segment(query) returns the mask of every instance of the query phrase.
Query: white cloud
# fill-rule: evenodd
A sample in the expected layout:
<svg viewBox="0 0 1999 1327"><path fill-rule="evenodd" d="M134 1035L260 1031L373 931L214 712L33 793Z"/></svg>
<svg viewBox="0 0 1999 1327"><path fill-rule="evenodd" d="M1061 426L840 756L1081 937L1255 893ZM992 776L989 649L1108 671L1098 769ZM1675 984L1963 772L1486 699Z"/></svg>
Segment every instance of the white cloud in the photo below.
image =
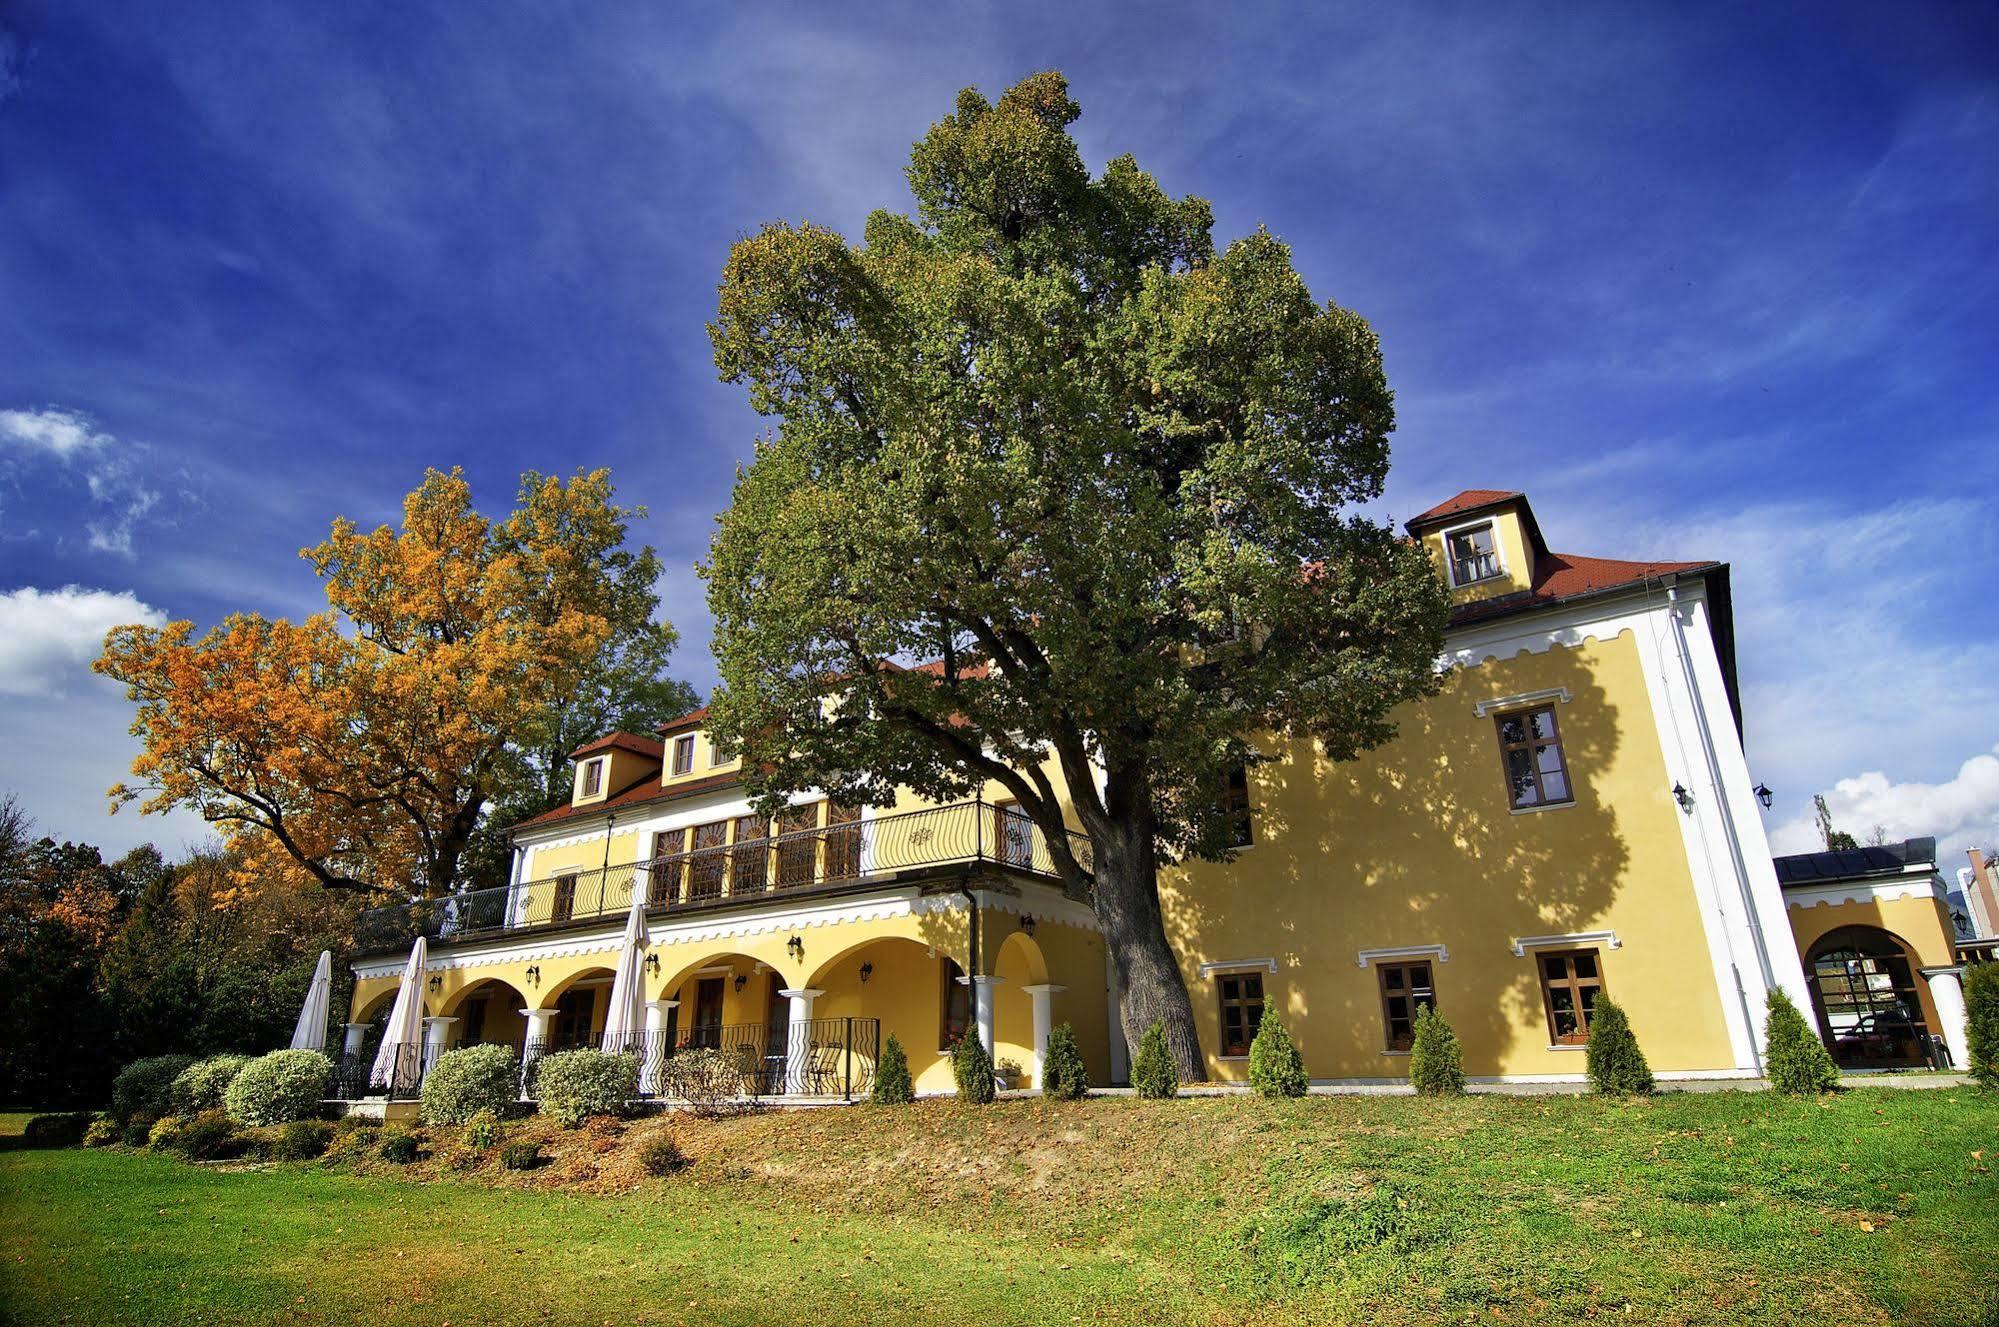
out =
<svg viewBox="0 0 1999 1327"><path fill-rule="evenodd" d="M1913 837L1936 836L1947 875L1953 875L1965 848L1990 845L1999 835L1999 744L1993 750L1964 761L1953 778L1940 782L1896 781L1879 769L1838 780L1824 796L1834 825L1864 841L1879 827L1888 842ZM1773 849L1780 854L1816 851L1822 846L1812 817L1806 814L1777 827L1771 834Z"/></svg>
<svg viewBox="0 0 1999 1327"><path fill-rule="evenodd" d="M45 407L37 410L0 410L0 439L25 451L46 453L65 460L104 448L114 440L108 435L97 431L89 417L80 413L55 407Z"/></svg>
<svg viewBox="0 0 1999 1327"><path fill-rule="evenodd" d="M166 615L128 591L107 591L71 585L49 592L26 586L0 595L0 695L50 698L63 696L71 683L90 679L89 666L101 650L105 634L114 626L137 622L156 627L166 624Z"/></svg>

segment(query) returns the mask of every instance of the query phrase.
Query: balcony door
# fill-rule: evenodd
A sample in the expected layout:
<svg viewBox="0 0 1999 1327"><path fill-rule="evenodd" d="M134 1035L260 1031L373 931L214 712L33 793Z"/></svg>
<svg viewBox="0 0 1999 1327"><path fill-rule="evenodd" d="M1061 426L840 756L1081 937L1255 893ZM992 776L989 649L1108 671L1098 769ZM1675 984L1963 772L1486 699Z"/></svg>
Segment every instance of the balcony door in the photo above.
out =
<svg viewBox="0 0 1999 1327"><path fill-rule="evenodd" d="M724 1004L725 978L719 977L701 978L697 983L693 1020L689 1032L689 1045L716 1049L720 1047Z"/></svg>

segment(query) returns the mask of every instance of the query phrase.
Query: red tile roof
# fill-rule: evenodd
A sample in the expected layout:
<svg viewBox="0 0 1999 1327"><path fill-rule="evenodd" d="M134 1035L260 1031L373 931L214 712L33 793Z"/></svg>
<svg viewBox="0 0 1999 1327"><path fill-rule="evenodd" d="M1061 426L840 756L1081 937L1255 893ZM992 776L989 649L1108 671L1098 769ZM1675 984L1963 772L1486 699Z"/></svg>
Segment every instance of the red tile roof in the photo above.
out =
<svg viewBox="0 0 1999 1327"><path fill-rule="evenodd" d="M587 743L569 754L572 760L603 750L615 748L630 751L654 760L660 760L663 756L663 744L657 740L622 731L617 731Z"/></svg>
<svg viewBox="0 0 1999 1327"><path fill-rule="evenodd" d="M1514 491L1479 489L1468 489L1408 520L1405 525L1412 528L1416 526L1509 500L1522 498L1523 494Z"/></svg>
<svg viewBox="0 0 1999 1327"><path fill-rule="evenodd" d="M1666 561L1639 562L1548 552L1537 557L1535 579L1531 590L1459 605L1452 615L1451 626L1460 626L1539 609L1592 594L1639 585L1669 575L1705 571L1722 565L1713 561L1670 562Z"/></svg>
<svg viewBox="0 0 1999 1327"><path fill-rule="evenodd" d="M683 715L655 726L655 732L664 735L686 728L698 726L705 719L709 712L709 706L703 706Z"/></svg>
<svg viewBox="0 0 1999 1327"><path fill-rule="evenodd" d="M672 801L737 785L742 780L739 770L663 787L656 773L649 773L635 784L603 801L580 806L567 804L515 824L508 832L512 834L527 828L554 823L581 816L592 816L636 806Z"/></svg>

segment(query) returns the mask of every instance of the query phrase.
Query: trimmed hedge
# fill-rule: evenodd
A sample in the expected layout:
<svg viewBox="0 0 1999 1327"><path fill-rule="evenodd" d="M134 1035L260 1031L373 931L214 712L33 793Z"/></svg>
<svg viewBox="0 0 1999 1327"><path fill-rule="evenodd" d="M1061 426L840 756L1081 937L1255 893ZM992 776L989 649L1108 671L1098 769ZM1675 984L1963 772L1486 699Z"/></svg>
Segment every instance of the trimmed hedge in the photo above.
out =
<svg viewBox="0 0 1999 1327"><path fill-rule="evenodd" d="M92 1112L64 1112L33 1116L25 1125L22 1136L27 1145L33 1147L63 1148L77 1146L84 1142L87 1132L93 1129L98 1121Z"/></svg>
<svg viewBox="0 0 1999 1327"><path fill-rule="evenodd" d="M1589 1012L1589 1028L1586 1046L1586 1068L1593 1091L1605 1095L1649 1094L1655 1086L1654 1077L1623 1010L1600 990Z"/></svg>
<svg viewBox="0 0 1999 1327"><path fill-rule="evenodd" d="M419 1157L420 1145L418 1138L409 1132L398 1128L384 1133L379 1148L379 1156L396 1165L407 1165L415 1162Z"/></svg>
<svg viewBox="0 0 1999 1327"><path fill-rule="evenodd" d="M1305 1096L1309 1085L1300 1054L1280 1019L1266 1010L1261 1017L1257 1033L1250 1047L1248 1067L1249 1081L1258 1094L1267 1098Z"/></svg>
<svg viewBox="0 0 1999 1327"><path fill-rule="evenodd" d="M1041 1086L1045 1096L1066 1100L1081 1099L1090 1087L1088 1070L1076 1042L1072 1026L1065 1022L1051 1030L1044 1060Z"/></svg>
<svg viewBox="0 0 1999 1327"><path fill-rule="evenodd" d="M519 1171L534 1170L544 1163L539 1143L530 1139L507 1143L500 1151L501 1164L505 1169Z"/></svg>
<svg viewBox="0 0 1999 1327"><path fill-rule="evenodd" d="M1139 1097L1154 1099L1177 1097L1179 1082L1177 1069L1167 1048L1162 1023L1154 1022L1143 1035L1131 1065L1132 1083Z"/></svg>
<svg viewBox="0 0 1999 1327"><path fill-rule="evenodd" d="M913 1083L906 1054L895 1034L889 1034L882 1049L870 1095L871 1103L879 1105L907 1104L913 1101Z"/></svg>
<svg viewBox="0 0 1999 1327"><path fill-rule="evenodd" d="M556 1052L539 1059L534 1077L540 1109L568 1127L579 1127L591 1115L620 1113L638 1093L639 1062L637 1055L608 1053L589 1049Z"/></svg>
<svg viewBox="0 0 1999 1327"><path fill-rule="evenodd" d="M1449 1023L1430 1006L1419 1006L1414 1023L1410 1059L1410 1080L1417 1093L1423 1095L1461 1095L1466 1090L1461 1048Z"/></svg>
<svg viewBox="0 0 1999 1327"><path fill-rule="evenodd" d="M994 1063L976 1029L968 1029L953 1049L951 1061L959 1099L975 1104L989 1104L995 1100L996 1090Z"/></svg>
<svg viewBox="0 0 1999 1327"><path fill-rule="evenodd" d="M233 1157L243 1152L248 1141L239 1135L235 1123L220 1109L201 1113L185 1124L169 1145L194 1160L212 1160Z"/></svg>
<svg viewBox="0 0 1999 1327"><path fill-rule="evenodd" d="M272 1159L279 1161L302 1161L316 1159L326 1152L334 1137L333 1125L321 1120L298 1120L285 1124L272 1148Z"/></svg>
<svg viewBox="0 0 1999 1327"><path fill-rule="evenodd" d="M1967 1015L1968 1050L1971 1063L1966 1068L1979 1083L1990 1089L1999 1089L1999 961L1990 960L1967 968L1963 978Z"/></svg>
<svg viewBox="0 0 1999 1327"><path fill-rule="evenodd" d="M664 1136L652 1140L643 1145L639 1153L639 1160L642 1167L649 1175L657 1177L669 1176L687 1168L692 1162L673 1136Z"/></svg>
<svg viewBox="0 0 1999 1327"><path fill-rule="evenodd" d="M229 1115L241 1123L252 1125L275 1125L315 1117L326 1094L333 1065L323 1053L311 1050L283 1050L261 1056L242 1068L225 1090L224 1103Z"/></svg>
<svg viewBox="0 0 1999 1327"><path fill-rule="evenodd" d="M150 1120L174 1112L173 1083L180 1073L195 1063L195 1057L184 1055L164 1055L142 1058L126 1065L115 1077L112 1088L111 1113L121 1124L140 1118Z"/></svg>
<svg viewBox="0 0 1999 1327"><path fill-rule="evenodd" d="M456 1125L465 1123L482 1110L497 1112L518 1098L520 1071L518 1054L509 1046L477 1045L449 1051L439 1057L426 1076L421 1089L421 1111L424 1122L433 1125Z"/></svg>
<svg viewBox="0 0 1999 1327"><path fill-rule="evenodd" d="M1817 1032L1783 991L1773 986L1767 996L1766 1037L1764 1064L1766 1078L1774 1090L1796 1095L1814 1094L1832 1090L1839 1082L1839 1070Z"/></svg>
<svg viewBox="0 0 1999 1327"><path fill-rule="evenodd" d="M173 1113L190 1117L203 1111L222 1108L227 1087L250 1061L250 1056L235 1054L220 1054L198 1061L184 1069L172 1080L170 1091Z"/></svg>

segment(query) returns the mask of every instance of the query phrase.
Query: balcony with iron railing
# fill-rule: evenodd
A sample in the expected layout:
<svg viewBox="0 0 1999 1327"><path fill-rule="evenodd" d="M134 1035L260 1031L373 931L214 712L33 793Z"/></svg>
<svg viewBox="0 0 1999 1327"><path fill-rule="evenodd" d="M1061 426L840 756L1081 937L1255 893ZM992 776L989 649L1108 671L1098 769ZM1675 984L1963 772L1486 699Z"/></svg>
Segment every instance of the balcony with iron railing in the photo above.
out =
<svg viewBox="0 0 1999 1327"><path fill-rule="evenodd" d="M366 910L356 921L356 946L362 953L405 945L420 935L437 942L559 927L626 915L638 890L652 915L751 904L936 873L952 867L984 867L1059 883L1061 875L1046 835L1027 815L1009 806L973 801L774 834L742 842L713 844L644 860ZM1068 852L1086 873L1091 867L1088 837L1068 830Z"/></svg>

